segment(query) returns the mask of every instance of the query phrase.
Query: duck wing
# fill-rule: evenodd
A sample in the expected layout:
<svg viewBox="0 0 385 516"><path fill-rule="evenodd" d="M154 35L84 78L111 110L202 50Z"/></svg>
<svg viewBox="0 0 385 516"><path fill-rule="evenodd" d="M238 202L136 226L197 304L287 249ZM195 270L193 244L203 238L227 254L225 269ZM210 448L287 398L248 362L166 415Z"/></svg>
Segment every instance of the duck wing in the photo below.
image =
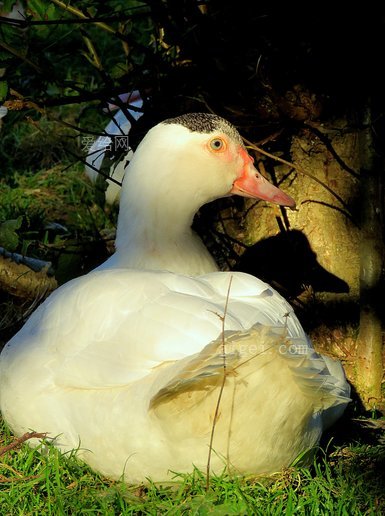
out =
<svg viewBox="0 0 385 516"><path fill-rule="evenodd" d="M306 339L305 344L310 346L298 321L289 304L270 287L263 282L243 273L215 273L193 278L167 272L112 269L95 271L85 276L71 281L54 292L34 313L16 336L7 344L2 359L11 375L12 362L17 365L18 374L41 374L42 367L51 373L42 376L56 384L71 388L107 389L128 384L149 374L156 368L201 352L206 345L218 338L222 331L222 320L226 304L225 330L244 331L257 324L286 327L290 338ZM31 373L38 367L39 372Z"/></svg>

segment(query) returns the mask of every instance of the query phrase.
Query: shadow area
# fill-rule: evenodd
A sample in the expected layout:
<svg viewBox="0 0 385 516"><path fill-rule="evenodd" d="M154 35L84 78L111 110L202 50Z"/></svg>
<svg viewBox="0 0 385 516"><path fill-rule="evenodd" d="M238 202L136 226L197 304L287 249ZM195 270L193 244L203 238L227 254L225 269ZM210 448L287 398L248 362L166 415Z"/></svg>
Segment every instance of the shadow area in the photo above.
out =
<svg viewBox="0 0 385 516"><path fill-rule="evenodd" d="M317 256L313 251L306 236L298 230L290 230L262 240L245 251L237 265L236 269L254 275L270 284L275 288L285 297L291 299L296 298L309 288L314 292L349 293L349 287L346 282L328 271L318 263Z"/></svg>

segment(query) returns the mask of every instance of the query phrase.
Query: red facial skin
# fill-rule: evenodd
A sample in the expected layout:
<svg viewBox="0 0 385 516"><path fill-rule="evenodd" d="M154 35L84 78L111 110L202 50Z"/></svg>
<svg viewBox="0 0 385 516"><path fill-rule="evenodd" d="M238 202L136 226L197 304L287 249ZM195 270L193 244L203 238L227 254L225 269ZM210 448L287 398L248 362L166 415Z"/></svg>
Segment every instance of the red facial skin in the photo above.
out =
<svg viewBox="0 0 385 516"><path fill-rule="evenodd" d="M248 153L244 147L240 145L234 150L234 146L228 140L227 136L223 135L219 135L209 140L206 144L208 150L224 162L229 163L240 158L242 164L237 178L234 182L232 188L229 193L251 198L256 198L264 200L280 205L295 209L295 201L288 195L265 179L253 165L254 160Z"/></svg>

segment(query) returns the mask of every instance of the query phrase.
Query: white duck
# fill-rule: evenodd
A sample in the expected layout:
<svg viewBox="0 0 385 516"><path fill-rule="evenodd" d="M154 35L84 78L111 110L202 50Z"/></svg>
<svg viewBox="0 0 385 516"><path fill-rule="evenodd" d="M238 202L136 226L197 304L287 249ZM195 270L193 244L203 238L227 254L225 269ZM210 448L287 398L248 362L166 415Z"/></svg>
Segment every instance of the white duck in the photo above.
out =
<svg viewBox="0 0 385 516"><path fill-rule="evenodd" d="M128 141L128 136L131 129L131 122L127 117L123 110L121 109L114 114L104 130L105 134L98 137L92 145L86 158L85 172L91 181L95 183L97 179L107 150L110 146L114 146L115 152L119 148L123 149L127 147ZM119 200L120 190L120 183L122 182L127 166L133 155L131 148L129 148L125 159L111 165L109 172L109 176L113 178L116 182L107 179L107 187L105 193L105 199L108 204L112 204ZM144 113L130 108L140 108L144 105L139 90L135 90L128 94L124 94L119 96L121 102L128 102L127 110L134 120L138 120ZM109 102L107 112L110 114L119 107ZM120 141L122 145L118 147ZM121 139L114 138L119 136Z"/></svg>
<svg viewBox="0 0 385 516"><path fill-rule="evenodd" d="M17 436L31 429L48 433L61 450L78 449L78 456L104 475L129 482L164 481L171 478L169 471L188 472L194 467L205 469L208 458L210 437L221 384L225 374L224 387L212 444L211 471L218 473L226 467L234 473L270 473L289 465L302 452L318 444L323 429L341 415L348 401L349 389L340 364L315 353L289 304L268 285L248 274L217 272L215 263L191 228L193 215L201 205L218 197L235 194L267 199L280 204L295 205L291 198L267 182L255 169L235 128L217 116L205 114L188 114L159 124L150 130L136 151L123 184L115 254L98 269L59 288L40 306L21 330L5 347L0 358L1 409L4 417Z"/></svg>

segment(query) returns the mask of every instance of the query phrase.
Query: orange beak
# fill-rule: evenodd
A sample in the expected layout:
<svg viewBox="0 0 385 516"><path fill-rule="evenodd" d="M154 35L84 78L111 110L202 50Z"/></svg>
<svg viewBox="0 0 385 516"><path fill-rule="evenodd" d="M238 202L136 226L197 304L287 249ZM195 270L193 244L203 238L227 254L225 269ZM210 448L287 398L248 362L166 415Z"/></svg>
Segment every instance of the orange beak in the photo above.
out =
<svg viewBox="0 0 385 516"><path fill-rule="evenodd" d="M230 194L234 194L250 198L256 198L268 201L280 205L289 207L294 209L296 205L294 199L272 184L263 177L254 166L252 159L244 149L241 149L240 152L244 161L244 166L240 176L233 184Z"/></svg>

